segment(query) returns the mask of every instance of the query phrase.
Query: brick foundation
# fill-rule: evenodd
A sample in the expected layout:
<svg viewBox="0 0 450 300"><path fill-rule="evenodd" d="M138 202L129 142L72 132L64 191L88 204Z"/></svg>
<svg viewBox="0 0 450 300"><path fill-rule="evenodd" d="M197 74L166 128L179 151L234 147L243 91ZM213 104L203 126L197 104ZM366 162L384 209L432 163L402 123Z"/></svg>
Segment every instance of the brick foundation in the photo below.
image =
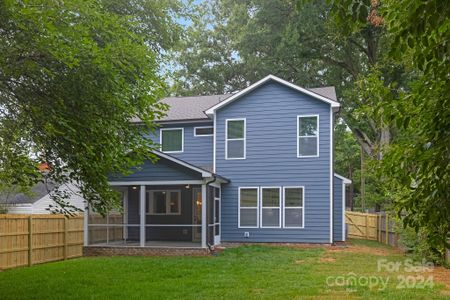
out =
<svg viewBox="0 0 450 300"><path fill-rule="evenodd" d="M145 247L111 247L89 246L84 246L83 249L83 255L86 256L205 256L209 254L209 250L200 248L196 249L192 248L167 248Z"/></svg>

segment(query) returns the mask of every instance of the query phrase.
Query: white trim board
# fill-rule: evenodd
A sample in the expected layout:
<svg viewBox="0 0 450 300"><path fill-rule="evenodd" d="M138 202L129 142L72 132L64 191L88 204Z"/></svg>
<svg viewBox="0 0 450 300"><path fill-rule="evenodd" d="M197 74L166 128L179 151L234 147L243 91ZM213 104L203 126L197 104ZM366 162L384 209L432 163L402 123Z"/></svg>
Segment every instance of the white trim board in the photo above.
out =
<svg viewBox="0 0 450 300"><path fill-rule="evenodd" d="M128 186L149 185L185 185L190 184L194 185L199 184L199 185L204 183L204 181L202 180L181 180L179 181L112 181L108 182L109 185L114 186Z"/></svg>
<svg viewBox="0 0 450 300"><path fill-rule="evenodd" d="M342 180L344 184L351 184L352 182L353 181L343 176L336 173L334 173L334 176Z"/></svg>
<svg viewBox="0 0 450 300"><path fill-rule="evenodd" d="M333 227L334 223L333 212L334 204L333 206L334 194L334 181L333 183L334 175L334 164L333 166L334 160L334 142L333 138L334 126L334 117L332 108L330 106L330 161L330 179L329 177L330 183L329 189L330 197L330 219L329 217L330 223L330 244L334 243L333 242Z"/></svg>
<svg viewBox="0 0 450 300"><path fill-rule="evenodd" d="M268 81L273 80L281 84L303 93L308 95L314 98L324 102L330 104L332 108L338 109L341 105L339 103L330 99L313 92L289 82L282 79L273 75L269 75L264 78L260 80L241 91L237 93L223 101L213 106L205 111L205 115L212 116L216 110L225 106L235 100L255 89Z"/></svg>
<svg viewBox="0 0 450 300"><path fill-rule="evenodd" d="M345 228L346 228L345 224L345 220L346 204L345 197L346 199L346 192L345 187L346 189L346 185L344 182L342 185L342 240L344 241L346 240L345 235Z"/></svg>

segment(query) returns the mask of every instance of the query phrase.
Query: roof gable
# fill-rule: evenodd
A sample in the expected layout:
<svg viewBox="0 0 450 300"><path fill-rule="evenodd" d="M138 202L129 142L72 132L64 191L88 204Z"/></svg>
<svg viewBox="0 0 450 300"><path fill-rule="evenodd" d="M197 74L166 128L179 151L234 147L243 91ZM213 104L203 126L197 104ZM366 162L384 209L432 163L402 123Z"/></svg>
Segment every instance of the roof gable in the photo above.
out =
<svg viewBox="0 0 450 300"><path fill-rule="evenodd" d="M209 116L213 115L215 111L223 107L245 95L261 86L266 83L270 81L274 81L305 94L310 96L315 99L322 101L329 104L332 108L337 109L340 107L340 104L336 101L326 96L335 96L335 92L333 87L319 88L314 89L310 90L303 88L284 80L273 75L269 75L257 82L251 85L245 89L229 97L206 110L205 114Z"/></svg>

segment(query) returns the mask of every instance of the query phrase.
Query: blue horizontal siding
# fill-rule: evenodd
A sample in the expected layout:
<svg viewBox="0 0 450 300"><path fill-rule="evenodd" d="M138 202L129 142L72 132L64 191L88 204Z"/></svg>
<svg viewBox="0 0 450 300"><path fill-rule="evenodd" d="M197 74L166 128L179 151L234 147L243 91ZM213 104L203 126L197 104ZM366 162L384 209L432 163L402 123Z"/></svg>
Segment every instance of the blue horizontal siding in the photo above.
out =
<svg viewBox="0 0 450 300"><path fill-rule="evenodd" d="M163 125L159 128L184 128L184 148L182 153L168 153L169 155L185 161L197 166L207 168L211 168L213 164L213 136L194 136L194 128L197 127L213 126L213 122L197 123L192 123ZM157 129L155 134L150 134L147 136L157 143L160 143L160 129Z"/></svg>
<svg viewBox="0 0 450 300"><path fill-rule="evenodd" d="M222 176L231 179L230 183L222 187L222 224L221 235L222 241L251 242L295 242L330 243L330 105L299 92L277 83L269 82L216 112L216 172ZM238 188L247 186L305 186L305 229L296 229L238 228ZM319 158L297 158L297 115L303 114L319 114L320 125L319 140ZM225 160L225 120L232 118L246 118L246 160ZM249 232L250 238L244 238L244 232Z"/></svg>
<svg viewBox="0 0 450 300"><path fill-rule="evenodd" d="M343 210L342 203L343 199L342 198L342 193L343 183L342 179L338 178L335 175L333 184L334 186L334 203L333 212L334 210L333 219L333 237L334 241L344 241L343 234L342 235L344 225L342 221L342 216L344 212Z"/></svg>
<svg viewBox="0 0 450 300"><path fill-rule="evenodd" d="M201 180L202 178L201 174L197 172L168 160L164 158L160 158L155 164L149 161L145 161L143 165L137 168L132 169L132 174L125 176L111 176L109 181L168 181L191 180Z"/></svg>

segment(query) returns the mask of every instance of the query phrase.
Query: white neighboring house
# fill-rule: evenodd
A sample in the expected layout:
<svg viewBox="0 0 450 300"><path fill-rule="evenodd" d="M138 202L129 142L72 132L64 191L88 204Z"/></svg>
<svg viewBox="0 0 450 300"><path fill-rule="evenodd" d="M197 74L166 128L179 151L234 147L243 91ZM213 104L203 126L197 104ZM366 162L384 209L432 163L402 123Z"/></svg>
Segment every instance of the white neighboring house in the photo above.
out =
<svg viewBox="0 0 450 300"><path fill-rule="evenodd" d="M48 192L48 188L44 183L39 183L31 188L31 195L27 195L23 193L18 193L9 197L5 200L0 194L0 202L6 207L9 214L51 214L51 211L47 209L51 207L49 205L56 206L56 204L51 198ZM85 205L85 200L80 196L76 195L72 195L69 202L76 207L84 211ZM77 191L75 187L69 184L68 188L73 191Z"/></svg>

